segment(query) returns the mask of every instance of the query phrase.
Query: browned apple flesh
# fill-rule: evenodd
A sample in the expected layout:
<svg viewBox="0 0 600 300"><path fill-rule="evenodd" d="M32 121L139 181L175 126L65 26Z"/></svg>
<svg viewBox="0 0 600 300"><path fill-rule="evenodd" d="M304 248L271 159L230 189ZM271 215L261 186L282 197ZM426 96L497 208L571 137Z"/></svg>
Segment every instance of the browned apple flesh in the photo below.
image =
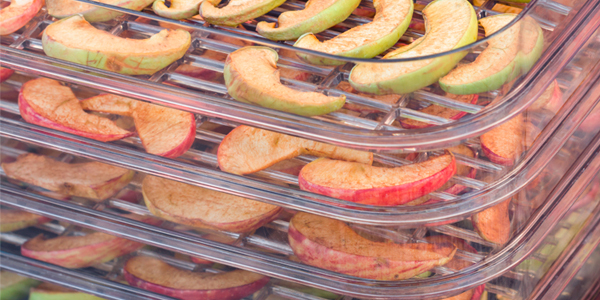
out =
<svg viewBox="0 0 600 300"><path fill-rule="evenodd" d="M525 141L524 133L525 123L523 115L519 115L480 136L481 146L484 154L493 162L504 165L512 166L523 150L523 144Z"/></svg>
<svg viewBox="0 0 600 300"><path fill-rule="evenodd" d="M461 118L466 115L466 112L456 110L433 104L419 110L420 112L439 117L452 120L457 120ZM427 123L411 119L406 118L401 120L402 127L409 129L424 128L434 126L434 125ZM457 95L446 93L445 96L447 97L463 103L475 104L478 99L478 95Z"/></svg>
<svg viewBox="0 0 600 300"><path fill-rule="evenodd" d="M393 105L397 103L401 97L401 95L394 94L384 95L374 95L363 93L357 91L346 81L342 81L338 84L337 88L342 91L350 93L357 94L361 96L374 99L386 104ZM380 111L373 109L369 109L363 106L351 103L347 101L344 106L345 109L362 112L364 113L375 112Z"/></svg>
<svg viewBox="0 0 600 300"><path fill-rule="evenodd" d="M267 168L277 163L303 154L321 157L328 157L342 160L358 162L371 165L373 158L372 153L354 150L308 140L274 132L242 125L234 129L224 138L219 147L218 152L218 158L219 166L223 171L236 174L247 174L259 171Z"/></svg>
<svg viewBox="0 0 600 300"><path fill-rule="evenodd" d="M56 161L45 156L40 156L33 154L27 154L18 157L17 161L10 163L6 163L2 164L2 168L8 177L15 179L56 192L67 195L84 197L97 200L103 200L108 198L115 194L128 184L134 176L135 172L121 168L97 162L89 162L72 164Z"/></svg>
<svg viewBox="0 0 600 300"><path fill-rule="evenodd" d="M472 216L472 221L475 231L477 231L482 238L488 241L501 245L505 244L509 240L511 232L511 225L509 215L509 208L511 200L510 199L487 209Z"/></svg>

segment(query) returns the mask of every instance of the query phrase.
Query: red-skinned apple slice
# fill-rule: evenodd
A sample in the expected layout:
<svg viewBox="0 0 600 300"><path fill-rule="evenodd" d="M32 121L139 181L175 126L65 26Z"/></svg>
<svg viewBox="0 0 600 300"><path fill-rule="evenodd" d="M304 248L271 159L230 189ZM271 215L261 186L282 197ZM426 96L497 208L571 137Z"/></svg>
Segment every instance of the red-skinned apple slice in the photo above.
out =
<svg viewBox="0 0 600 300"><path fill-rule="evenodd" d="M518 115L510 120L487 132L480 136L480 140L483 153L493 162L501 165L512 166L523 149L523 144L525 141L524 133L525 123L524 119L522 115Z"/></svg>
<svg viewBox="0 0 600 300"><path fill-rule="evenodd" d="M393 105L398 102L401 96L396 94L382 95L373 95L359 92L354 89L349 83L345 81L341 81L337 87L340 90L345 92L357 94L361 96L374 99L387 104ZM372 108L368 108L364 106L346 102L344 108L349 110L356 111L363 113L372 113L380 111L380 110Z"/></svg>
<svg viewBox="0 0 600 300"><path fill-rule="evenodd" d="M77 196L98 200L104 200L114 195L130 182L136 172L97 162L76 163L72 164L56 161L45 156L40 156L33 154L26 154L18 157L16 162L2 164L2 168L8 177L47 189L51 191L66 195Z"/></svg>
<svg viewBox="0 0 600 300"><path fill-rule="evenodd" d="M109 261L115 258L137 250L145 246L140 243L98 232L82 236L62 236L51 239L45 239L41 234L21 245L21 254L24 256L47 262L67 268L82 268Z"/></svg>
<svg viewBox="0 0 600 300"><path fill-rule="evenodd" d="M14 72L12 69L11 69L0 67L0 83L5 81L9 78L11 77Z"/></svg>
<svg viewBox="0 0 600 300"><path fill-rule="evenodd" d="M561 91L557 81L555 80L544 92L529 108L535 110L543 108L555 113L561 108L564 103L562 96L562 91Z"/></svg>
<svg viewBox="0 0 600 300"><path fill-rule="evenodd" d="M44 4L44 0L13 0L9 6L0 10L0 35L8 35L18 30L30 21L34 17Z"/></svg>
<svg viewBox="0 0 600 300"><path fill-rule="evenodd" d="M21 115L27 122L57 130L86 137L105 142L117 140L133 135L133 133L120 128L111 120L90 114L85 113L81 107L78 100L69 87L63 86L57 81L44 78L39 78L27 82L22 86L19 97L19 107Z"/></svg>
<svg viewBox="0 0 600 300"><path fill-rule="evenodd" d="M195 115L191 113L157 105L147 103L119 96L104 94L81 101L81 105L83 109L88 110L122 115L129 116L133 118L139 136L145 149L149 153L172 158L180 156L190 148L195 139L196 131Z"/></svg>
<svg viewBox="0 0 600 300"><path fill-rule="evenodd" d="M181 224L199 227L206 227L235 232L246 232L254 230L271 221L279 214L281 208L276 206L198 187L154 176L146 176L143 182L142 189L144 199L149 210L156 216Z"/></svg>
<svg viewBox="0 0 600 300"><path fill-rule="evenodd" d="M511 200L511 198L501 203L475 214L471 217L474 229L483 239L501 245L505 244L509 240L511 232L511 227L509 215L509 207Z"/></svg>
<svg viewBox="0 0 600 300"><path fill-rule="evenodd" d="M9 232L14 231L50 221L50 219L45 217L26 212L24 211L8 209L0 209L0 232Z"/></svg>
<svg viewBox="0 0 600 300"><path fill-rule="evenodd" d="M211 300L235 300L240 299L252 294L260 289L268 283L269 278L262 275L242 270L238 270L216 274L212 273L201 273L178 269L158 259L145 256L137 256L128 260L123 270L125 278L130 285L150 291L176 298L186 300L194 300L198 299Z"/></svg>
<svg viewBox="0 0 600 300"><path fill-rule="evenodd" d="M420 112L435 116L441 117L447 119L453 120L457 120L468 114L465 112L431 104L431 105L419 110ZM400 122L403 128L410 129L424 128L433 126L434 125L423 122L411 119L402 119ZM446 93L446 97L451 98L460 102L474 104L478 101L478 95L455 95Z"/></svg>
<svg viewBox="0 0 600 300"><path fill-rule="evenodd" d="M302 262L310 265L345 274L363 278L382 280L398 280L410 278L429 270L436 266L443 265L452 259L456 250L455 246L449 243L435 244L418 243L414 244L399 244L370 241L359 235L343 222L336 220L305 213L298 213L291 219L288 231L289 243L295 254Z"/></svg>
<svg viewBox="0 0 600 300"><path fill-rule="evenodd" d="M307 164L302 170L299 176L299 185L301 189L328 196L357 203L388 206L405 204L436 190L444 185L456 172L455 158L452 153L446 151L444 155L437 156L423 162L392 168L376 167L358 163L341 161L322 158Z"/></svg>

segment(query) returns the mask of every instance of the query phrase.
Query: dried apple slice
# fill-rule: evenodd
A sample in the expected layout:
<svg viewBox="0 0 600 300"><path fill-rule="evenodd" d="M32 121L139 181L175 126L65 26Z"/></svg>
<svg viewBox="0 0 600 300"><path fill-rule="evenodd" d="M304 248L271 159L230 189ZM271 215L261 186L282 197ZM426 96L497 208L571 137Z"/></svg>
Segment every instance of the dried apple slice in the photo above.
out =
<svg viewBox="0 0 600 300"><path fill-rule="evenodd" d="M557 81L555 79L550 85L544 92L529 108L533 110L546 109L550 111L555 114L563 105L565 100L562 96L562 92Z"/></svg>
<svg viewBox="0 0 600 300"><path fill-rule="evenodd" d="M165 0L155 0L152 7L153 11L158 15L164 17L178 20L190 18L198 14L201 4L203 0L176 0L170 1L170 5L168 8L165 4Z"/></svg>
<svg viewBox="0 0 600 300"><path fill-rule="evenodd" d="M372 165L373 157L373 153L339 147L256 128L242 125L234 129L224 138L219 147L217 155L220 169L226 172L242 175L256 172L267 168L279 162L304 154L356 162Z"/></svg>
<svg viewBox="0 0 600 300"><path fill-rule="evenodd" d="M0 273L0 300L7 300L24 299L27 295L31 287L40 283L36 280L21 276L17 274L8 271L2 270Z"/></svg>
<svg viewBox="0 0 600 300"><path fill-rule="evenodd" d="M271 221L280 213L281 207L232 195L202 188L154 176L146 176L143 182L142 191L146 205L153 214L167 220L186 225L212 228L234 232L246 232L254 230Z"/></svg>
<svg viewBox="0 0 600 300"><path fill-rule="evenodd" d="M374 0L373 2L376 12L373 22L352 28L331 39L321 43L313 33L309 33L305 34L298 39L294 45L295 47L304 48L341 56L363 58L371 58L378 55L394 45L404 33L410 24L414 7L412 0ZM338 65L343 64L346 62L336 60L326 59L321 57L302 54L298 52L298 56L309 63L320 65Z"/></svg>
<svg viewBox="0 0 600 300"><path fill-rule="evenodd" d="M34 17L44 4L44 0L13 0L9 6L0 10L0 35L8 35L18 30L30 21Z"/></svg>
<svg viewBox="0 0 600 300"><path fill-rule="evenodd" d="M130 182L136 172L97 162L76 163L72 164L56 161L45 156L40 156L33 154L27 154L18 157L17 161L10 163L3 163L2 168L8 177L32 184L62 194L84 197L99 200L104 200L114 195Z"/></svg>
<svg viewBox="0 0 600 300"><path fill-rule="evenodd" d="M27 82L22 86L18 100L20 113L23 118L27 122L57 130L102 141L112 141L133 135L133 133L117 127L115 123L109 119L85 113L81 107L78 100L69 87L63 86L57 81L44 78L39 78Z"/></svg>
<svg viewBox="0 0 600 300"><path fill-rule="evenodd" d="M13 70L6 68L0 67L0 83L5 81L9 78L11 77L14 72Z"/></svg>
<svg viewBox="0 0 600 300"><path fill-rule="evenodd" d="M483 152L492 162L508 166L512 166L523 149L523 144L525 141L524 133L525 121L522 115L518 115L510 120L487 132L480 136L481 147Z"/></svg>
<svg viewBox="0 0 600 300"><path fill-rule="evenodd" d="M476 14L469 2L465 0L437 0L427 5L423 11L427 30L426 35L407 47L388 53L383 59L390 59L411 58L436 54L456 49L476 41L478 28ZM435 58L396 63L362 63L355 66L350 74L349 81L354 88L359 91L374 94L404 94L409 93L434 83L441 77L448 73L467 53L466 50Z"/></svg>
<svg viewBox="0 0 600 300"><path fill-rule="evenodd" d="M452 120L457 120L461 118L468 113L444 107L437 105L433 104L431 105L419 110L420 112ZM410 129L424 128L434 126L434 125L419 121L411 119L405 118L400 121L403 128ZM460 102L473 104L477 103L478 95L455 95L447 93L445 96L452 99L456 100Z"/></svg>
<svg viewBox="0 0 600 300"><path fill-rule="evenodd" d="M337 88L342 91L350 93L354 93L364 97L371 98L387 104L392 105L396 104L400 99L401 95L392 94L386 95L372 95L356 91L347 81L342 81L338 84ZM355 104L346 102L343 108L350 110L359 112L365 114L371 113L375 113L380 111L379 109L371 108L360 105Z"/></svg>
<svg viewBox="0 0 600 300"><path fill-rule="evenodd" d="M277 24L263 21L258 23L256 29L258 33L267 38L273 40L292 40L297 38L306 33L311 32L315 34L323 31L345 20L360 4L360 0L309 0L306 4L304 9L299 11L288 11L283 13L279 16Z"/></svg>
<svg viewBox="0 0 600 300"><path fill-rule="evenodd" d="M429 244L424 243L406 244L399 244L371 241L359 235L347 225L340 221L301 212L296 214L290 221L288 232L289 243L296 256L304 263L336 272L363 278L382 280L400 280L409 278L427 271L434 267L443 265L452 259L456 250L455 246L449 243Z"/></svg>
<svg viewBox="0 0 600 300"><path fill-rule="evenodd" d="M299 178L299 185L301 189L328 196L357 203L388 206L405 204L436 190L444 185L456 172L455 158L452 153L446 151L446 153L423 162L392 168L376 167L358 163L320 158L306 165L301 171Z"/></svg>
<svg viewBox="0 0 600 300"><path fill-rule="evenodd" d="M225 64L224 75L228 93L238 101L257 104L261 106L305 116L312 116L326 114L342 107L345 102L345 96L335 97L326 96L316 92L303 92L295 90L281 84L279 72L276 67L278 56L276 51L268 47L248 46L230 53Z"/></svg>
<svg viewBox="0 0 600 300"><path fill-rule="evenodd" d="M157 105L147 103L114 95L104 94L80 101L81 107L86 110L129 116L133 118L137 132L145 149L149 153L172 158L180 156L188 150L194 142L196 133L196 128L195 115L191 113Z"/></svg>
<svg viewBox="0 0 600 300"><path fill-rule="evenodd" d="M30 293L29 300L101 300L105 299L89 294L80 292L62 287L57 285L46 283L44 282L38 286L31 289Z"/></svg>
<svg viewBox="0 0 600 300"><path fill-rule="evenodd" d="M103 22L108 21L120 16L124 15L124 13L103 8L89 4L80 2L73 0L46 0L46 6L50 15L56 18L60 19L76 15L81 15L89 22ZM137 11L140 11L151 4L154 0L94 0L97 2Z"/></svg>
<svg viewBox="0 0 600 300"><path fill-rule="evenodd" d="M527 72L540 57L543 47L544 39L542 30L535 20L526 15L523 19L490 40L486 49L472 63L459 66L448 74L440 79L440 87L447 92L457 94L472 94L485 92L497 89L506 83ZM504 27L514 20L517 15L511 14L502 14L484 18L479 21L484 28L487 37Z"/></svg>
<svg viewBox="0 0 600 300"><path fill-rule="evenodd" d="M286 0L230 0L226 6L221 8L218 7L222 0L208 0L201 3L200 11L203 18L210 24L230 26L235 26L263 15L284 3Z"/></svg>
<svg viewBox="0 0 600 300"><path fill-rule="evenodd" d="M21 255L61 266L67 268L82 268L109 261L115 258L137 250L145 246L140 243L98 232L82 236L62 236L50 239L46 239L41 235L36 236L25 243L21 246Z"/></svg>
<svg viewBox="0 0 600 300"><path fill-rule="evenodd" d="M176 268L156 258L145 256L137 256L128 260L123 270L124 276L128 283L133 286L179 299L190 300L200 299L209 300L235 300L243 298L259 290L268 283L269 278L262 275L242 270L237 270L220 273L202 273L189 271Z"/></svg>
<svg viewBox="0 0 600 300"><path fill-rule="evenodd" d="M502 245L506 243L509 240L511 232L511 227L509 215L509 207L511 199L505 201L473 215L471 218L475 231L484 239L490 242Z"/></svg>
<svg viewBox="0 0 600 300"><path fill-rule="evenodd" d="M18 230L39 224L43 224L51 220L45 217L26 212L24 211L8 209L2 208L4 209L0 209L0 232L9 232Z"/></svg>
<svg viewBox="0 0 600 300"><path fill-rule="evenodd" d="M82 16L76 15L53 23L44 30L42 38L42 46L46 55L76 63L119 73L132 75L153 74L180 58L185 54L191 43L191 38L189 32L182 30L163 30L147 39L140 40L117 37L105 31L97 29L87 22Z"/></svg>

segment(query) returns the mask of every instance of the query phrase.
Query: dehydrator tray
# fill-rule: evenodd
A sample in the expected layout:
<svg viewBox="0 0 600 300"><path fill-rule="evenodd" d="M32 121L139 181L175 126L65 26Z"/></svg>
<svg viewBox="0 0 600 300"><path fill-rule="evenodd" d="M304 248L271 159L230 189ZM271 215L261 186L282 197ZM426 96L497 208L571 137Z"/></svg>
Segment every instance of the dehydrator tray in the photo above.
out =
<svg viewBox="0 0 600 300"><path fill-rule="evenodd" d="M184 22L161 18L146 11L136 12L91 2L88 3L127 13L123 18L96 25L116 35L145 38L161 29L158 25L180 26L195 30L193 45L184 58L152 76L125 76L75 64L44 56L41 47L40 34L54 20L43 11L21 30L2 39L2 64L7 67L49 77L201 114L206 116L355 148L395 152L439 149L453 145L491 129L521 112L538 98L599 26L597 1L575 2L566 5L551 1L534 1L526 7L521 15L532 16L544 29L546 48L540 60L528 74L505 91L496 91L479 95L478 104L465 104L440 95L434 88L426 88L409 95L399 96L394 105L388 105L357 94L342 91L336 87L342 81L347 80L349 65L331 68L313 66L300 62L293 53L318 54L310 51L291 47L287 44L268 42L251 31L256 21L243 24L248 30L208 26L195 18ZM177 73L178 67L185 65L218 73L222 72L224 55L238 48L235 43L228 43L222 38L231 38L238 41L272 46L293 54L280 61L281 68L302 73L303 79L283 79L286 83L302 90L319 90L331 95L347 94L349 104L360 106L363 112L358 114L345 110L314 118L302 117L232 101L221 81L199 79ZM457 122L421 113L417 108L431 103L470 113ZM432 127L414 130L404 130L393 123L399 118L408 118L429 123ZM325 31L322 36L334 36L349 27L367 22L365 18L353 16L337 29ZM291 1L260 19L269 20L283 11L298 7L302 3ZM478 17L494 14L495 1L486 1L478 10ZM424 34L413 25L401 42L406 43ZM479 53L481 44L487 42L485 38L467 48L474 53ZM220 59L208 58L202 55L207 52L220 53ZM395 60L373 59L370 63L394 63ZM418 10L413 21L422 25L422 19ZM359 59L337 58L342 60L359 62ZM429 1L417 1L420 7ZM493 104L483 106L495 98ZM471 54L466 60L475 58Z"/></svg>

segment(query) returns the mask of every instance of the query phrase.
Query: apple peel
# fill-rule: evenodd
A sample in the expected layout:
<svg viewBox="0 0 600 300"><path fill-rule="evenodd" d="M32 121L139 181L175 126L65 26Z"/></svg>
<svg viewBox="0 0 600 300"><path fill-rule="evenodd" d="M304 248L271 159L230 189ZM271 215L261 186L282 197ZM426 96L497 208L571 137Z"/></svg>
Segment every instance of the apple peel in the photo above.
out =
<svg viewBox="0 0 600 300"><path fill-rule="evenodd" d="M284 0L230 0L225 7L219 8L218 7L222 0L206 0L201 4L200 9L202 17L210 24L229 26L235 26L263 15L281 5L286 1Z"/></svg>
<svg viewBox="0 0 600 300"><path fill-rule="evenodd" d="M420 112L452 120L457 120L468 114L465 112L444 107L437 105L433 104L419 110ZM400 122L403 128L410 129L414 129L425 128L430 127L435 125L411 119L406 118L401 120ZM473 104L477 103L478 99L478 95L455 95L446 93L446 96L460 102Z"/></svg>
<svg viewBox="0 0 600 300"><path fill-rule="evenodd" d="M11 77L14 72L14 70L2 67L0 67L0 83L5 81L9 78Z"/></svg>
<svg viewBox="0 0 600 300"><path fill-rule="evenodd" d="M24 211L7 209L0 209L0 232L10 232L33 226L51 221L51 219Z"/></svg>

